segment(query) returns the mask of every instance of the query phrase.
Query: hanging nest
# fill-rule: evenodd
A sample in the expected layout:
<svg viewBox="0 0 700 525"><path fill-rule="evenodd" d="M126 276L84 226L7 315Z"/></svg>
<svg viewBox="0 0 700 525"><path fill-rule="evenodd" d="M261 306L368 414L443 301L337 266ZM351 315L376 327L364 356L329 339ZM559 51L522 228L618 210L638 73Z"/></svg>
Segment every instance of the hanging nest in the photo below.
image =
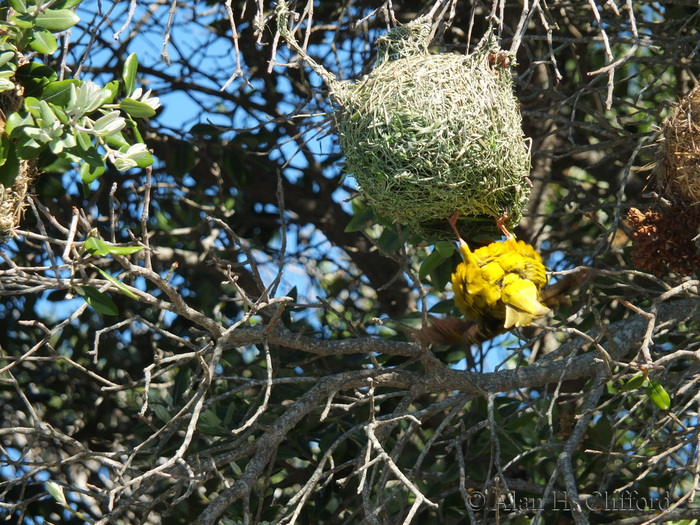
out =
<svg viewBox="0 0 700 525"><path fill-rule="evenodd" d="M13 181L6 180L4 184L0 182L0 244L7 242L14 236L15 230L19 225L26 202L26 193L38 174L35 161L18 160L14 158L8 160L0 169L5 171L4 175L13 170L17 173ZM23 99L20 93L8 90L0 94L0 134L4 133L7 117L21 108L23 103ZM12 167L8 164L17 162Z"/></svg>
<svg viewBox="0 0 700 525"><path fill-rule="evenodd" d="M661 193L670 200L675 201L679 198L690 206L700 203L700 85L696 85L672 110L670 115L663 124L663 136L657 151L658 160L654 173L657 179Z"/></svg>
<svg viewBox="0 0 700 525"><path fill-rule="evenodd" d="M355 177L368 203L382 215L426 238L452 238L446 218L456 212L460 214L460 229L466 238L500 235L493 219L509 213L508 227L519 222L530 192L527 178L530 170L529 146L522 133L519 106L514 95L508 54L498 48L495 38L490 31L471 55L428 54L431 21L424 17L394 29L377 40L378 59L373 71L354 83L341 82L303 53L289 32L283 7L278 28L291 48L298 52L325 81L339 107L335 115L341 148L345 156L347 172Z"/></svg>
<svg viewBox="0 0 700 525"><path fill-rule="evenodd" d="M633 244L631 256L633 264L637 269L648 271L661 276L667 269L682 276L688 276L695 272L700 266L700 251L694 237L700 227L700 207L687 207L683 205L675 205L662 211L649 210L642 212L635 208L631 208L628 213L628 218L633 228L632 238Z"/></svg>
<svg viewBox="0 0 700 525"><path fill-rule="evenodd" d="M682 276L690 275L700 268L700 249L697 236L700 226L700 84L694 88L674 107L662 126L663 134L656 151L657 159L653 174L658 186L659 200L653 208L643 212L635 208L629 209L628 218L632 227L632 261L635 267L660 275L669 270Z"/></svg>

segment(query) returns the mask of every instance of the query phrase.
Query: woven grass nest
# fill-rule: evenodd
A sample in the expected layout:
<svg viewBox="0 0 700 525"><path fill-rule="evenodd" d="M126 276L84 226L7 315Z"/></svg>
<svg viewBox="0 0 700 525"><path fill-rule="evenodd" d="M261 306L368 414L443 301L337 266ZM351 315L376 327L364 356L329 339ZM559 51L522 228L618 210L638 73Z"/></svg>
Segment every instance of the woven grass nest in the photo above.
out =
<svg viewBox="0 0 700 525"><path fill-rule="evenodd" d="M662 136L656 150L657 157L653 175L656 179L659 197L651 208L644 212L632 207L627 214L632 228L632 261L635 267L661 275L668 270L682 276L688 276L700 270L700 247L697 236L700 225L700 84L692 89L672 110L662 126Z"/></svg>
<svg viewBox="0 0 700 525"><path fill-rule="evenodd" d="M692 89L673 109L663 125L663 138L659 145L657 153L658 158L655 173L661 191L667 198L679 197L686 205L694 205L700 202L700 84Z"/></svg>
<svg viewBox="0 0 700 525"><path fill-rule="evenodd" d="M455 212L460 212L459 230L468 238L499 235L494 220L508 211L510 228L519 221L530 192L527 178L530 170L529 146L522 133L519 106L514 95L507 54L499 49L494 36L489 31L471 55L429 54L428 49L431 20L421 18L393 29L377 40L377 62L372 72L353 83L341 82L302 52L287 29L287 19L282 15L279 31L293 50L297 51L324 80L338 106L335 116L341 149L345 156L347 172L355 177L368 203L383 216L406 226L423 238L452 238L446 219Z"/></svg>
<svg viewBox="0 0 700 525"><path fill-rule="evenodd" d="M26 195L29 188L38 174L35 161L21 160L19 164L17 176L10 183L5 180L4 173L0 173L0 198L0 246L15 236L15 229L19 226L26 203ZM5 116L17 111L22 107L22 98L13 91L0 92L0 132L4 132L6 124ZM9 161L3 168L8 169ZM7 183L7 186L3 182Z"/></svg>
<svg viewBox="0 0 700 525"><path fill-rule="evenodd" d="M470 238L485 233L496 232L493 219L509 211L511 226L519 220L531 190L525 180L530 170L529 150L522 134L519 107L513 92L510 70L489 64L489 53L482 49L467 57L451 54L404 53L389 45L373 71L340 96L341 109L336 115L341 148L345 156L347 170L354 175L368 203L384 215L422 235L451 235L443 219L458 211L463 219L460 228L469 230ZM410 28L414 22L397 29Z"/></svg>

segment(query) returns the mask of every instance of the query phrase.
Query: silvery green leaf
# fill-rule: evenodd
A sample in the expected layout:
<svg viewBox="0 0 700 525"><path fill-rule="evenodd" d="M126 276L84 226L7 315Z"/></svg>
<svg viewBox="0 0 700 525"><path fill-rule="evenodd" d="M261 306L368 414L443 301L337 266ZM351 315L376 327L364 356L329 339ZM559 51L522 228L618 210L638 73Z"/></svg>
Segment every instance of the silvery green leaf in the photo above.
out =
<svg viewBox="0 0 700 525"><path fill-rule="evenodd" d="M64 150L72 148L76 146L76 139L74 135L68 133L61 137L56 137L49 143L49 147L52 152L57 155L61 154Z"/></svg>
<svg viewBox="0 0 700 525"><path fill-rule="evenodd" d="M52 481L45 482L45 487L49 493L59 504L66 505L67 501L63 491L62 487L56 483Z"/></svg>
<svg viewBox="0 0 700 525"><path fill-rule="evenodd" d="M15 88L14 83L9 80L5 78L0 78L0 92L1 92L7 91Z"/></svg>
<svg viewBox="0 0 700 525"><path fill-rule="evenodd" d="M51 109L48 103L44 100L39 100L39 107L43 126L46 127L52 126L58 120L56 116Z"/></svg>
<svg viewBox="0 0 700 525"><path fill-rule="evenodd" d="M42 128L29 127L25 127L23 131L25 135L36 141L40 143L44 143L48 142L52 140L52 138L46 130Z"/></svg>
<svg viewBox="0 0 700 525"><path fill-rule="evenodd" d="M109 90L103 89L96 84L90 81L87 81L82 84L78 90L77 100L75 106L80 110L82 115L89 114L99 108L110 94Z"/></svg>
<svg viewBox="0 0 700 525"><path fill-rule="evenodd" d="M137 143L138 144L131 145L125 153L124 155L129 158L138 162L140 160L147 158L150 154L145 144Z"/></svg>
<svg viewBox="0 0 700 525"><path fill-rule="evenodd" d="M25 126L33 124L33 118L28 114L23 114L19 112L15 112L10 115L7 120L5 132L7 135L13 138L17 138L14 132Z"/></svg>
<svg viewBox="0 0 700 525"><path fill-rule="evenodd" d="M4 65L14 58L15 56L15 52L10 50L6 51L0 52L0 66Z"/></svg>
<svg viewBox="0 0 700 525"><path fill-rule="evenodd" d="M144 168L151 165L153 162L153 158L144 143L137 143L130 146L126 151L116 152L114 155L114 163L120 171L136 167Z"/></svg>
<svg viewBox="0 0 700 525"><path fill-rule="evenodd" d="M110 135L119 131L126 126L126 122L124 118L120 116L119 112L113 111L108 114L100 118L94 123L93 130L97 135L102 136Z"/></svg>
<svg viewBox="0 0 700 525"><path fill-rule="evenodd" d="M69 99L65 107L67 111L72 111L77 107L78 97L78 91L75 85L71 84L69 88Z"/></svg>
<svg viewBox="0 0 700 525"><path fill-rule="evenodd" d="M130 158L116 157L113 162L114 166L120 171L126 171L137 166L137 164L134 160L128 159Z"/></svg>
<svg viewBox="0 0 700 525"><path fill-rule="evenodd" d="M62 140L54 140L49 143L49 148L54 155L59 155L63 152L65 145L64 141Z"/></svg>

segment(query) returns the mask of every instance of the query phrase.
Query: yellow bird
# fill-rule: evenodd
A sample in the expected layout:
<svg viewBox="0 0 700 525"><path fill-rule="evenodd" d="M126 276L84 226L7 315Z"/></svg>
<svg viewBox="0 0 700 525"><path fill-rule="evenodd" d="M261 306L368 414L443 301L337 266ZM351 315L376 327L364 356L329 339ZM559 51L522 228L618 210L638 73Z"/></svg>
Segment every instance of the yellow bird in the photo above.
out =
<svg viewBox="0 0 700 525"><path fill-rule="evenodd" d="M547 314L550 310L563 304L571 304L566 292L581 285L593 272L590 268L580 267L559 279L554 285L544 288L547 281L546 271L540 256L531 245L515 239L504 226L507 214L496 222L507 238L504 242L495 242L472 251L468 245L461 237L456 226L458 213L448 219L459 241L462 261L451 276L455 303L467 319L459 319L449 316L442 318L430 317L427 323L419 329L410 329L410 335L419 342L430 344L480 344L510 329L526 326Z"/></svg>
<svg viewBox="0 0 700 525"><path fill-rule="evenodd" d="M503 242L495 242L472 251L460 235L456 226L458 215L456 214L448 219L458 238L463 262L458 265L451 278L456 306L461 310L466 317L474 321L506 330L526 326L547 314L550 310L541 300L541 291L547 281L546 272L541 257L532 246L522 241L518 241L503 225L506 215L498 221L499 228L504 232L507 239Z"/></svg>

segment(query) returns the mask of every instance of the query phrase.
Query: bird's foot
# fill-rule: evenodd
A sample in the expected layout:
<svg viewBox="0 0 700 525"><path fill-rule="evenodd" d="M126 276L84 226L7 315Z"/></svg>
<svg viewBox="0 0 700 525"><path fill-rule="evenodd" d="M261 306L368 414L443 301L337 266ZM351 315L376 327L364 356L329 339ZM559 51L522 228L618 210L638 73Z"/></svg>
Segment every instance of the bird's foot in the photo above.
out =
<svg viewBox="0 0 700 525"><path fill-rule="evenodd" d="M507 210L503 212L501 217L496 220L497 227L502 231L507 240L514 240L514 235L506 229L505 222L510 218Z"/></svg>
<svg viewBox="0 0 700 525"><path fill-rule="evenodd" d="M458 240L462 239L460 234L457 228L457 222L459 218L459 212L455 212L452 216L448 217L447 219L453 230Z"/></svg>

